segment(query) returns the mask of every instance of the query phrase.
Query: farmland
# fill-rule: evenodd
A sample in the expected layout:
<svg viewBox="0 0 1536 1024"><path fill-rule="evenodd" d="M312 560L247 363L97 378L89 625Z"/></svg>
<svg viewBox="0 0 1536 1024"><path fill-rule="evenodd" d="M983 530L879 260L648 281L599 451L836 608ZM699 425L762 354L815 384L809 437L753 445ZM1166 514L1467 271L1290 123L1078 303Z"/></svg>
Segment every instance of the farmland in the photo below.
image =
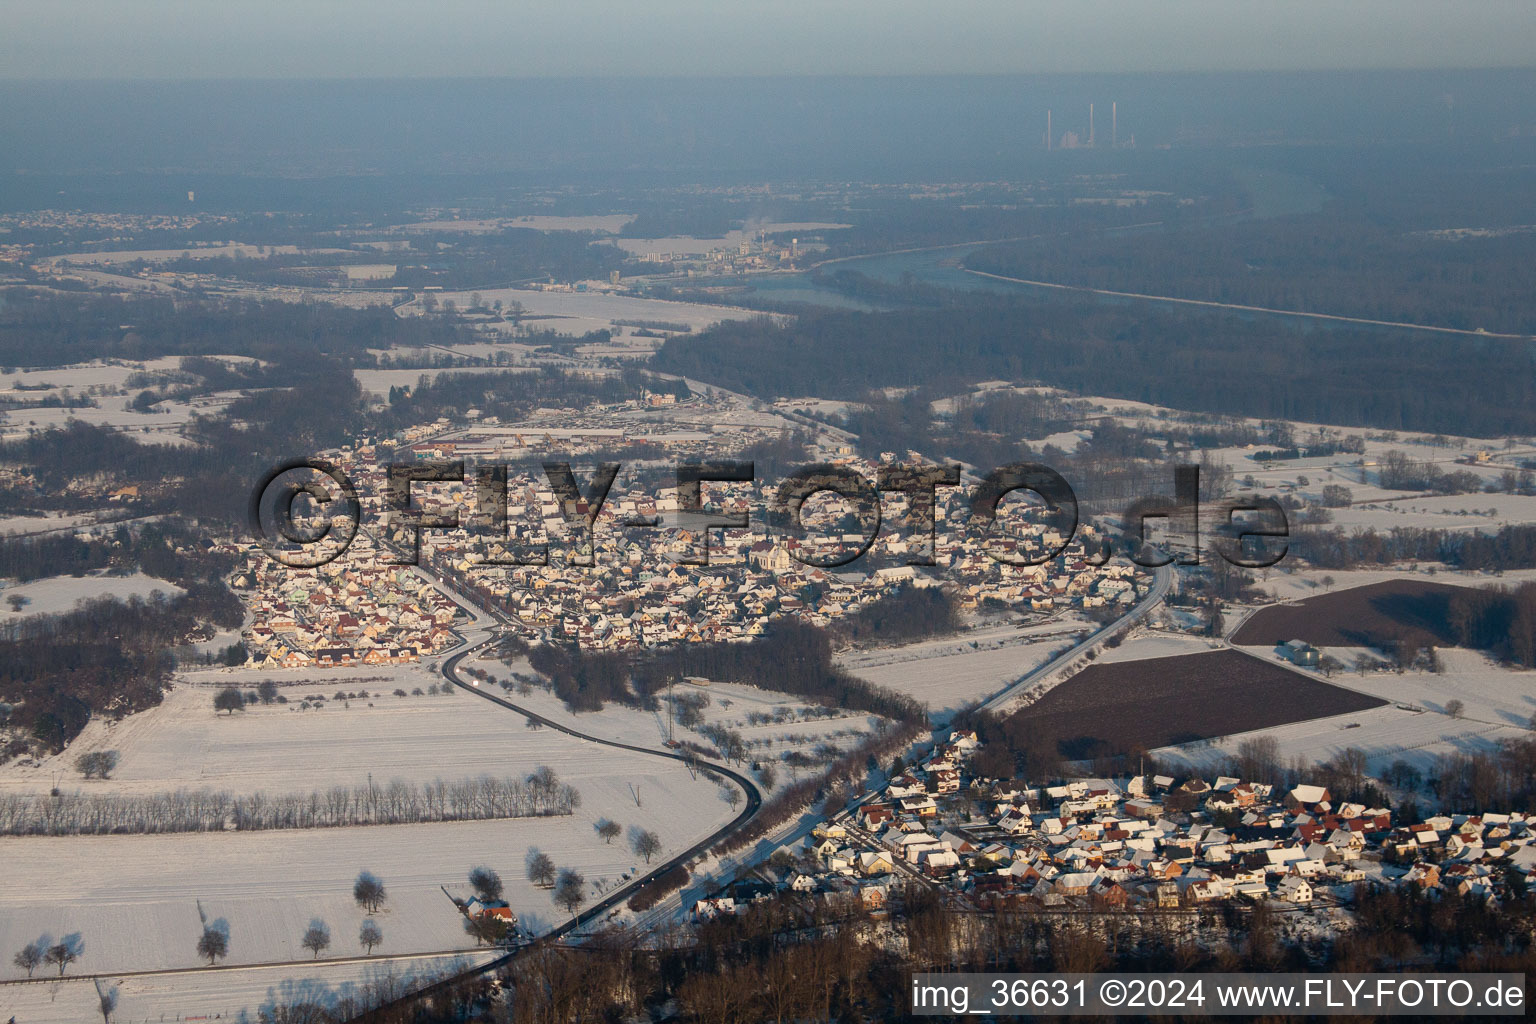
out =
<svg viewBox="0 0 1536 1024"><path fill-rule="evenodd" d="M845 652L837 660L842 667L874 683L927 703L935 722L946 721L962 708L993 695L1075 642L1083 627L1077 619L1048 621L1026 627L1010 625L984 627L962 634L897 646Z"/></svg>
<svg viewBox="0 0 1536 1024"><path fill-rule="evenodd" d="M116 992L119 1001L112 1021L127 1024L164 1021L256 1019L257 1008L268 1007L297 993L324 1005L343 1005L346 998L364 991L399 991L425 979L491 958L491 951L447 957L411 956L378 961L333 963L322 960L316 965L289 965L125 976L103 982L103 989ZM0 986L0 1014L33 1024L76 1024L99 1016L98 990L90 979L66 977L29 984Z"/></svg>
<svg viewBox="0 0 1536 1024"><path fill-rule="evenodd" d="M12 763L0 771L0 787L12 792L44 793L55 783L87 793L166 793L181 788L250 793L307 793L332 786L493 776L521 776L544 764L581 792L582 804L573 816L256 832L0 838L0 948L15 950L40 935L81 934L87 947L77 970L114 972L195 966L200 901L209 919L225 918L230 923L230 963L255 964L307 957L297 940L310 917L325 918L336 937L332 955L354 955L361 914L351 897L351 879L364 866L384 878L390 894L382 918L386 953L437 952L472 945L441 886L460 890L468 867L484 862L501 871L509 899L524 923L541 932L567 917L524 874L524 858L532 846L586 875L590 894L609 890L643 864L622 837L606 844L593 831L599 818L655 831L665 859L733 816L717 785L677 763L580 741L552 730L529 730L520 716L463 693L414 694L433 678L421 665L331 672L281 686L288 701L217 716L211 697L225 683L254 687L266 674L242 669L185 673L161 706L112 724L96 719L62 755L39 764ZM120 766L109 780L81 780L69 766L78 752L119 750ZM322 707L299 710L308 694L326 694ZM58 864L90 862L91 871L60 873ZM338 689L359 696L337 701Z"/></svg>
<svg viewBox="0 0 1536 1024"><path fill-rule="evenodd" d="M1448 599L1458 589L1452 585L1416 580L1394 580L1313 596L1292 604L1272 606L1255 612L1232 637L1233 643L1246 646L1272 646L1297 638L1319 647L1359 646L1388 647L1400 636L1415 636L1424 643L1441 644L1452 642L1445 619Z"/></svg>
<svg viewBox="0 0 1536 1024"><path fill-rule="evenodd" d="M1093 665L1008 719L1009 733L1031 736L1032 742L1053 742L1064 758L1081 759L1142 747L1149 748L1271 727L1299 720L1346 713L1382 705L1386 702L1325 683L1232 650Z"/></svg>
<svg viewBox="0 0 1536 1024"><path fill-rule="evenodd" d="M1501 665L1481 652L1458 648L1441 648L1437 669L1412 668L1400 672L1369 656L1361 663L1372 665L1342 677L1352 689L1378 696L1394 704L1361 712L1307 720L1262 730L1278 742L1281 757L1320 761L1334 757L1348 747L1361 751L1374 774L1399 759L1429 774L1440 754L1490 752L1502 742L1527 736L1536 702L1532 688L1533 672ZM1245 735L1228 735L1212 744L1194 744L1156 752L1161 758L1199 768L1219 767L1222 759L1236 752ZM1352 653L1367 653L1357 649L1333 648L1330 652L1350 663ZM1461 707L1452 715L1453 702Z"/></svg>

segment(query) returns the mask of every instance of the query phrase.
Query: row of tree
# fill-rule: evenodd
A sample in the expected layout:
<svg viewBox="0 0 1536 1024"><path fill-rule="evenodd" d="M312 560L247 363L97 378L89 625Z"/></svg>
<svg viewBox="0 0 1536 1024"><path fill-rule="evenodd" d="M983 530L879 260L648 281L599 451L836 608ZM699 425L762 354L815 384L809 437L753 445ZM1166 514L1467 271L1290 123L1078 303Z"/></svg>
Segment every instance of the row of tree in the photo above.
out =
<svg viewBox="0 0 1536 1024"><path fill-rule="evenodd" d="M483 776L449 782L439 779L420 785L395 779L384 785L339 786L304 794L236 794L206 790L184 790L154 794L108 793L0 794L0 835L64 835L173 833L206 831L291 829L571 815L580 805L580 792L560 780L546 767L524 779Z"/></svg>
<svg viewBox="0 0 1536 1024"><path fill-rule="evenodd" d="M1536 567L1536 525L1508 525L1491 534L1399 526L1384 534L1371 528L1346 532L1338 528L1294 530L1290 539L1290 554L1323 569L1344 569L1370 565L1385 565L1402 561L1443 562L1456 568L1473 571L1498 571Z"/></svg>

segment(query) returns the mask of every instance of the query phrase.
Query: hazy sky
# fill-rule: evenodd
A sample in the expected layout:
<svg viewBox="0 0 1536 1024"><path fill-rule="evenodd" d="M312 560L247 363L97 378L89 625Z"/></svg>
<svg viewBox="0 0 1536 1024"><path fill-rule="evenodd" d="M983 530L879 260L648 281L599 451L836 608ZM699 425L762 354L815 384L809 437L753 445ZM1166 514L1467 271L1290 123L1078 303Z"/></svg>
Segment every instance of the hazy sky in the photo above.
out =
<svg viewBox="0 0 1536 1024"><path fill-rule="evenodd" d="M146 78L644 75L1024 73L1082 71L1487 67L1536 65L1536 0L849 0L335 0L0 0L0 78Z"/></svg>

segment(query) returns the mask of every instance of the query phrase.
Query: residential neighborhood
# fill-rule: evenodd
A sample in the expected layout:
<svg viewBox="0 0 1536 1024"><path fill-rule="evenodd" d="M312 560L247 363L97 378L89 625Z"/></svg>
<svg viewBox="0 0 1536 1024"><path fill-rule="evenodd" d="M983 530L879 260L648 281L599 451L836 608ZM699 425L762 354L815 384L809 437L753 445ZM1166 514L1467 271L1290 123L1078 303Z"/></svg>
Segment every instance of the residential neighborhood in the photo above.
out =
<svg viewBox="0 0 1536 1024"><path fill-rule="evenodd" d="M814 541L769 534L767 511L781 480L758 478L749 483L711 483L705 496L707 513L747 518L747 528L680 529L676 486L619 480L595 514L584 499L560 504L546 481L527 475L509 480L505 529L492 535L476 519L473 469L463 482L417 487L412 501L457 512L460 528L420 530L420 559L483 604L498 608L533 641L580 643L585 650L627 650L678 642L739 641L761 636L774 615L791 615L823 627L905 587L946 586L963 612L990 609L1043 616L1132 604L1145 580L1130 563L1089 558L1101 535L1085 523L1069 544L1028 505L1004 503L991 534L965 529L967 487L939 488L930 567L914 565L926 556L927 540L905 528L907 501L899 492L885 495L884 525L871 542L842 523L826 523L824 535L846 550L868 549L847 567L817 568L826 551ZM466 459L526 465L536 438L564 445L578 459L632 444L657 445L658 435L625 434L621 420L588 416L592 429L563 431L558 439L534 426L475 432L437 430L456 439L425 439L429 430L407 430L389 444L368 442L324 454L357 483L364 522L383 522L383 540L363 529L343 558L313 570L293 570L273 562L253 545L237 584L257 591L244 641L257 665L306 668L422 657L444 647L456 607L400 562L416 541L384 510L386 451L402 444L412 459ZM700 435L664 446L680 460L705 453L699 439L742 446L771 435L747 430L738 436ZM871 461L830 450L830 462L872 478L893 452ZM591 551L563 549L574 524L591 523ZM627 524L655 521L667 528L642 532ZM998 557L1040 562L1029 566L1008 565ZM707 547L708 565L692 564Z"/></svg>
<svg viewBox="0 0 1536 1024"><path fill-rule="evenodd" d="M773 885L750 890L759 900L778 890L882 912L907 884L937 888L951 910L1085 911L1129 907L1181 912L1228 903L1270 903L1298 908L1348 905L1355 884L1381 884L1468 895L1490 903L1524 897L1536 872L1536 825L1526 813L1442 814L1411 824L1395 822L1390 809L1337 800L1324 787L1301 784L1286 790L1229 777L1209 779L1148 775L1119 780L1084 778L1043 786L977 776L967 767L981 744L972 732L958 732L851 809L816 824ZM738 885L695 904L696 920L736 912L750 903Z"/></svg>

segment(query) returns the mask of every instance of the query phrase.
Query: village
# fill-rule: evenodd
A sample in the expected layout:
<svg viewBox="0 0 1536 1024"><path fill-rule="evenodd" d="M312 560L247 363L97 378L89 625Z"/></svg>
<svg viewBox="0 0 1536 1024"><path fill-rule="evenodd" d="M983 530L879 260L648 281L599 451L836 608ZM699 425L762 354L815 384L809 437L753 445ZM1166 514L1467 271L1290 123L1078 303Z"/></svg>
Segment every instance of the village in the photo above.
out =
<svg viewBox="0 0 1536 1024"><path fill-rule="evenodd" d="M679 504L670 466L619 477L594 518L585 498L560 503L545 480L527 473L508 479L505 529L492 536L477 519L474 470L460 483L414 485L412 506L459 514L460 528L420 530L420 561L483 606L495 608L531 642L579 641L584 650L627 650L679 642L747 640L762 635L775 615L794 615L817 627L844 619L875 599L907 587L948 587L962 612L993 610L1041 617L1132 604L1146 580L1131 563L1088 561L1100 533L1085 523L1068 545L1027 502L1003 502L991 535L956 527L965 520L966 487L938 488L932 546L907 523L908 501L900 491L884 495L884 525L870 542L851 516L817 515L807 503L805 521L823 541L770 535L764 519L780 480L708 484L705 514L746 519L746 528L678 529ZM531 447L544 440L579 460L641 444L685 458L719 457L775 435L770 430L749 428L726 434L639 433L633 425L591 417L593 426L560 431L534 426L436 431L448 438L424 438L425 430L409 429L394 444L368 441L324 455L357 483L363 520L386 523L382 538L361 531L344 557L315 569L289 569L252 546L235 584L250 591L252 618L243 638L252 663L266 667L312 667L411 660L433 654L449 643L457 606L401 560L415 542L410 530L392 532L384 505L386 452L398 445L417 459L464 459L528 464ZM822 442L815 456L873 479L878 467L896 460L894 452L873 460L856 456L848 446ZM855 551L868 548L847 567L818 568L829 550ZM592 534L579 545L563 542L590 520ZM999 560L997 552L1041 562L1018 567ZM660 523L662 530L636 530L634 523Z"/></svg>
<svg viewBox="0 0 1536 1024"><path fill-rule="evenodd" d="M1166 775L1134 776L1120 782L1085 777L1046 787L975 775L970 766L981 745L974 732L956 732L915 765L897 767L886 786L813 827L804 844L753 875L693 906L696 921L741 912L777 892L836 902L876 914L887 913L907 885L933 887L955 911L1024 910L1078 912L1130 907L1172 911L1268 902L1295 910L1347 906L1357 883L1408 886L1436 893L1455 893L1493 903L1524 898L1536 873L1536 829L1526 813L1440 814L1414 824L1394 824L1392 810L1337 800L1324 787L1302 784L1287 790L1231 777L1177 779Z"/></svg>

